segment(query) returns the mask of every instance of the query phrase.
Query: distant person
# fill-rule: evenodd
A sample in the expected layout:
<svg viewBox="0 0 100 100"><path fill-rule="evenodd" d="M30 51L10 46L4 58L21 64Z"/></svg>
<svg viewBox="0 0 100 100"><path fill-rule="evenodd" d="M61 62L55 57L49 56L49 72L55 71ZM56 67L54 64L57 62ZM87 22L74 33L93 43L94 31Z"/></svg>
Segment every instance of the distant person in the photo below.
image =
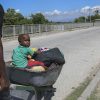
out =
<svg viewBox="0 0 100 100"><path fill-rule="evenodd" d="M0 5L0 100L10 100L10 96L9 87L10 84L9 81L7 77L5 64L3 54L3 49L1 37L2 37L2 30L3 20L4 14L4 10L1 4Z"/></svg>
<svg viewBox="0 0 100 100"><path fill-rule="evenodd" d="M12 59L12 63L15 67L22 68L30 68L38 66L36 67L40 66L43 66L44 68L44 63L39 61L34 61L36 60L32 59L32 57L35 53L30 47L30 39L29 34L20 34L18 37L19 46L16 47L13 51Z"/></svg>

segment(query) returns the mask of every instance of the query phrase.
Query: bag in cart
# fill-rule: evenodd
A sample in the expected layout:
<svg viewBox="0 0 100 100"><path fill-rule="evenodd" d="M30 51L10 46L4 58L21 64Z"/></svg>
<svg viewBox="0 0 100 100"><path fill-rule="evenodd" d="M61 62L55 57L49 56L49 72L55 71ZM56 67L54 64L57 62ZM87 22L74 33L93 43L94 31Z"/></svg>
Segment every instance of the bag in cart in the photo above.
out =
<svg viewBox="0 0 100 100"><path fill-rule="evenodd" d="M64 56L58 48L52 48L52 49L45 51L39 54L32 58L34 58L34 59L39 61L44 62L44 63L46 66L50 66L52 63L56 63L60 65L63 65L65 62Z"/></svg>

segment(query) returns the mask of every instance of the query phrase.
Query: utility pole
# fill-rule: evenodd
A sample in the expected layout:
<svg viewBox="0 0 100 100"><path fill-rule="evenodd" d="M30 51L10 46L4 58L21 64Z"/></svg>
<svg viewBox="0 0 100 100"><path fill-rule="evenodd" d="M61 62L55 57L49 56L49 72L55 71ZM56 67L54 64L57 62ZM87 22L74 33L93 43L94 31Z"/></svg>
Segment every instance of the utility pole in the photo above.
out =
<svg viewBox="0 0 100 100"><path fill-rule="evenodd" d="M85 24L86 22L86 9L84 9L85 19Z"/></svg>
<svg viewBox="0 0 100 100"><path fill-rule="evenodd" d="M89 20L91 24L91 8L89 8Z"/></svg>

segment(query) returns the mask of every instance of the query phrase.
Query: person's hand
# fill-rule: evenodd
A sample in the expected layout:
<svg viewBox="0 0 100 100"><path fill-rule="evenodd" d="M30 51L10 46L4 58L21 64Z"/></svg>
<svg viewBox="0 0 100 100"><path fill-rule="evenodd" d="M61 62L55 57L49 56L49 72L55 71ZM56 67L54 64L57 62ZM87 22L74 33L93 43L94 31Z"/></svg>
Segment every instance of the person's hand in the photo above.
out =
<svg viewBox="0 0 100 100"><path fill-rule="evenodd" d="M39 54L42 52L39 50L37 50L36 53Z"/></svg>
<svg viewBox="0 0 100 100"><path fill-rule="evenodd" d="M9 89L10 83L6 76L3 74L1 74L0 77L0 91L4 90Z"/></svg>
<svg viewBox="0 0 100 100"><path fill-rule="evenodd" d="M32 58L31 55L28 55L27 58L30 59Z"/></svg>

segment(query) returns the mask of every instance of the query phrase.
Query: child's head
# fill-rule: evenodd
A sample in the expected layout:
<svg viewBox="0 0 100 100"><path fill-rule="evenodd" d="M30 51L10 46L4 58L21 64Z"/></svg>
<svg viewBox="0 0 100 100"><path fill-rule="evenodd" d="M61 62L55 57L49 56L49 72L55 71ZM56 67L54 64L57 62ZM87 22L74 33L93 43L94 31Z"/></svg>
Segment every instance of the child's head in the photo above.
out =
<svg viewBox="0 0 100 100"><path fill-rule="evenodd" d="M19 44L23 46L28 47L30 46L30 39L29 34L20 34L18 37Z"/></svg>

